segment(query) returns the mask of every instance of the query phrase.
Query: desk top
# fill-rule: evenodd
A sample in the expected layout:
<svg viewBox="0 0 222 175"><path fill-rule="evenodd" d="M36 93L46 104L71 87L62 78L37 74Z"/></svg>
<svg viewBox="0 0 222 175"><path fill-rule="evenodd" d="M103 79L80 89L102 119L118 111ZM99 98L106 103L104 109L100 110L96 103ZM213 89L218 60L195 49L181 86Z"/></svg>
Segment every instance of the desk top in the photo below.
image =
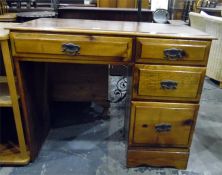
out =
<svg viewBox="0 0 222 175"><path fill-rule="evenodd" d="M4 40L8 39L8 35L9 31L3 28L8 28L16 25L19 23L14 23L4 22L0 22L0 40Z"/></svg>
<svg viewBox="0 0 222 175"><path fill-rule="evenodd" d="M214 39L213 37L203 32L188 26L181 25L163 24L150 23L138 22L111 21L90 20L72 19L67 19L45 18L41 18L39 19L30 21L19 25L7 27L11 30L28 31L54 32L67 33L92 34L114 35L129 36L140 36L155 37L178 38L183 38L206 39Z"/></svg>

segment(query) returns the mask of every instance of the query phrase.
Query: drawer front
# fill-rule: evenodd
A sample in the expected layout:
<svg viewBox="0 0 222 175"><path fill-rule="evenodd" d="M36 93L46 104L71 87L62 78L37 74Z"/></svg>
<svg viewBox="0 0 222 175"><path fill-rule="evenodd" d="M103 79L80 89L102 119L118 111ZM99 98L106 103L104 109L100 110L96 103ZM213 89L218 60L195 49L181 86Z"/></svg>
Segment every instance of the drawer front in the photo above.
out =
<svg viewBox="0 0 222 175"><path fill-rule="evenodd" d="M138 102L132 102L131 114L130 135L130 140L129 138L130 145L155 145L166 146L187 147L190 143L190 139L193 127L195 124L196 117L198 109L198 105L194 104L167 103Z"/></svg>
<svg viewBox="0 0 222 175"><path fill-rule="evenodd" d="M209 53L209 51L211 43L210 41L206 41L184 40L168 39L146 38L137 38L137 55L136 62L147 63L154 63L175 64L179 64L200 65L206 65Z"/></svg>
<svg viewBox="0 0 222 175"><path fill-rule="evenodd" d="M143 65L135 65L134 78L134 83L133 98L147 99L170 100L194 101L198 101L200 98L200 96L204 79L205 72L205 68L199 67L189 67L177 66Z"/></svg>
<svg viewBox="0 0 222 175"><path fill-rule="evenodd" d="M52 34L28 33L11 33L11 39L13 47L13 56L30 57L40 57L53 58L76 59L94 60L109 61L130 61L131 57L132 47L132 38L116 37L95 36L87 35L74 35Z"/></svg>
<svg viewBox="0 0 222 175"><path fill-rule="evenodd" d="M189 156L189 150L185 149L164 149L160 148L154 149L147 149L141 148L143 149L133 148L129 148L127 154L127 166L130 167L146 166L157 167L172 167L180 169L186 169Z"/></svg>

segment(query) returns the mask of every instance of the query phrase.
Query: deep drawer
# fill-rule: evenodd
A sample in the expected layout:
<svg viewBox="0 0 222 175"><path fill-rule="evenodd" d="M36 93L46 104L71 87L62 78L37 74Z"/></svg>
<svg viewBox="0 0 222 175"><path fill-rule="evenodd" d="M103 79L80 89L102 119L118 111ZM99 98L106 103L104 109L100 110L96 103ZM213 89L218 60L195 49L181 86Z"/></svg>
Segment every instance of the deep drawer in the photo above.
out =
<svg viewBox="0 0 222 175"><path fill-rule="evenodd" d="M136 62L145 63L154 63L175 64L196 65L206 65L209 53L211 42L209 41L184 40L169 39L147 38L137 38L137 51Z"/></svg>
<svg viewBox="0 0 222 175"><path fill-rule="evenodd" d="M165 147L163 146L178 147L185 147L189 146L192 134L192 130L195 125L195 122L199 105L195 104L166 103L142 102L137 102L133 101L131 109L130 131L129 140L129 144L134 146L138 145L142 146L146 145L151 146L160 146Z"/></svg>
<svg viewBox="0 0 222 175"><path fill-rule="evenodd" d="M166 100L171 101L169 100L191 101L199 101L205 74L205 68L199 67L195 67L173 66L151 65L143 65L138 64L135 65L134 78L134 82L133 99L151 99Z"/></svg>
<svg viewBox="0 0 222 175"><path fill-rule="evenodd" d="M77 59L86 60L109 61L131 61L132 43L132 39L124 37L107 37L103 36L81 35L75 35L53 34L27 33L11 33L11 38L13 49L13 55L20 57L32 57L41 58L43 57L48 58Z"/></svg>

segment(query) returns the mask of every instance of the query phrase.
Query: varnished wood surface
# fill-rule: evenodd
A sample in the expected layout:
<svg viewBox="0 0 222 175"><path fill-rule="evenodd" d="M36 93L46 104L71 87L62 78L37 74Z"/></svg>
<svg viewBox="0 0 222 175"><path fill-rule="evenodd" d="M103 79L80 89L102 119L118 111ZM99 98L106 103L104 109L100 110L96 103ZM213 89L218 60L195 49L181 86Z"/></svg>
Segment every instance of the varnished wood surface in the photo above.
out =
<svg viewBox="0 0 222 175"><path fill-rule="evenodd" d="M10 96L8 88L8 85L5 83L1 83L0 81L0 107L10 107L12 106L12 102Z"/></svg>
<svg viewBox="0 0 222 175"><path fill-rule="evenodd" d="M9 32L8 31L1 28L0 29L0 40L4 40L8 39L8 36Z"/></svg>
<svg viewBox="0 0 222 175"><path fill-rule="evenodd" d="M199 101L204 78L206 68L200 67L194 67L176 66L154 65L148 65L136 64L135 68L134 77L134 82L133 99L151 99L171 101L175 100L180 101ZM162 81L173 81L177 83L176 89L165 89L160 86Z"/></svg>
<svg viewBox="0 0 222 175"><path fill-rule="evenodd" d="M135 0L118 0L117 3L117 7L120 8L135 8Z"/></svg>
<svg viewBox="0 0 222 175"><path fill-rule="evenodd" d="M213 37L205 33L192 28L187 26L178 26L167 24L145 23L130 22L112 21L83 20L73 19L46 19L43 18L31 21L30 21L14 27L8 27L12 30L29 31L54 32L78 33L85 34L83 33L94 34L99 34L120 35L141 36L154 37L179 38L185 38L208 39L212 39Z"/></svg>
<svg viewBox="0 0 222 175"><path fill-rule="evenodd" d="M132 53L132 39L127 37L113 37L81 35L72 35L52 34L30 33L15 33L13 32L10 34L14 44L13 47L13 56L20 56L24 57L24 53L30 57L40 57L40 55L44 56L48 58L50 54L52 58L56 58L56 57L60 58L78 60L78 59L83 60L93 60L93 56L95 60L114 61L118 59L122 61L130 61ZM63 51L63 44L69 44L71 43L77 45L81 48L77 55L68 54ZM106 56L108 58L102 58Z"/></svg>
<svg viewBox="0 0 222 175"><path fill-rule="evenodd" d="M169 64L174 65L172 64L189 65L204 65L206 66L209 54L211 43L210 41L185 40L171 39L148 38L147 38L137 38L137 55L136 62L143 63L158 63ZM182 49L185 55L181 58L171 59L167 59L164 53L165 49Z"/></svg>
<svg viewBox="0 0 222 175"><path fill-rule="evenodd" d="M168 167L182 169L186 169L189 156L189 151L186 149L158 149L153 148L149 149L146 148L146 149L129 148L128 150L127 161L127 166L130 167L144 166L161 167Z"/></svg>
<svg viewBox="0 0 222 175"><path fill-rule="evenodd" d="M2 144L0 144L0 164L7 165L24 165L29 163L29 158L30 157L26 156L21 155L20 150L18 146L19 145Z"/></svg>
<svg viewBox="0 0 222 175"><path fill-rule="evenodd" d="M97 0L97 6L100 7L110 7L125 8L136 8L137 6L137 0ZM142 0L142 8L147 9L148 9L148 1L146 0Z"/></svg>
<svg viewBox="0 0 222 175"><path fill-rule="evenodd" d="M142 165L159 166L167 166L179 168L185 168L187 164L189 153L189 148L196 120L198 105L202 88L209 49L213 37L187 26L183 26L163 24L111 21L56 19L40 19L28 22L15 27L8 27L11 31L10 37L12 46L12 50L16 67L21 95L21 99L24 113L24 120L26 124L27 138L30 148L30 154L32 160L36 157L47 134L50 128L50 117L48 110L48 92L45 63L35 63L38 62L48 62L92 64L133 64L132 104L130 139L130 144L128 148L128 166L138 166ZM181 47L187 51L188 64L183 65L183 61L179 62L177 66L171 64L163 61L163 50L169 47ZM75 56L66 55L61 52L61 47L64 42L82 45L83 50L80 50L80 54ZM172 132L160 133L154 133L155 126L166 122L172 125ZM176 81L177 85L176 88L168 89L161 88L161 81ZM53 91L54 93L58 92L64 94L65 89L70 89L70 84L82 81L70 81L66 79L69 85ZM86 95L84 93L78 97L86 97L92 99L91 93ZM54 99L58 97L61 99L70 94L68 93L63 96L54 96ZM148 59L153 60L157 59L159 62L149 62ZM148 43L154 43L152 47L147 47ZM80 86L76 86L79 90L85 90ZM169 65L153 65L157 63ZM54 87L57 83L54 78ZM52 70L51 75L55 75ZM153 63L149 66L147 63ZM193 104L184 104L189 102ZM92 91L97 92L98 89ZM83 86L90 86L86 84Z"/></svg>
<svg viewBox="0 0 222 175"><path fill-rule="evenodd" d="M4 22L15 22L16 20L16 16L17 18L16 13L6 13L2 15L0 15L0 21L2 22L6 21Z"/></svg>
<svg viewBox="0 0 222 175"><path fill-rule="evenodd" d="M97 0L97 6L100 7L117 7L117 0Z"/></svg>
<svg viewBox="0 0 222 175"><path fill-rule="evenodd" d="M12 27L18 24L19 23L14 23L4 22L0 22L0 40L4 40L9 38L8 37L9 31L4 28L7 28Z"/></svg>
<svg viewBox="0 0 222 175"><path fill-rule="evenodd" d="M47 84L48 86L47 71L47 66L43 63L23 62L23 64L19 64L17 60L15 60L16 72L18 79L19 89L20 93L23 112L24 128L25 126L27 144L28 144L30 152L30 160L34 160L47 136L50 129L49 101L48 98L48 89Z"/></svg>
<svg viewBox="0 0 222 175"><path fill-rule="evenodd" d="M4 145L0 145L0 164L26 164L29 162L30 158L28 154L23 127L23 126L19 104L18 95L15 80L13 65L9 48L8 41L9 40L3 40L5 41L1 41L1 47L4 65L5 68L8 87L8 91L10 96L11 105L13 113L13 117L16 128L16 134L18 142L18 146L16 145L13 146L9 148ZM13 150L17 150L20 152L13 152ZM11 143L11 140L7 140L7 142ZM0 90L0 94L2 93ZM3 146L3 150L1 150L2 148Z"/></svg>
<svg viewBox="0 0 222 175"><path fill-rule="evenodd" d="M73 64L53 64L49 63L48 66L48 83L50 87L50 97L51 101L65 101L65 102L69 101L73 102L74 101L81 102L85 101L86 102L92 101L97 102L108 102L108 65L95 65Z"/></svg>
<svg viewBox="0 0 222 175"><path fill-rule="evenodd" d="M139 146L144 145L148 146L171 147L187 147L189 146L192 133L192 128L194 127L198 109L199 105L195 104L172 103L144 102L132 101L131 111L130 134L129 143L130 145ZM166 124L172 126L168 131L158 132L155 127L162 124Z"/></svg>

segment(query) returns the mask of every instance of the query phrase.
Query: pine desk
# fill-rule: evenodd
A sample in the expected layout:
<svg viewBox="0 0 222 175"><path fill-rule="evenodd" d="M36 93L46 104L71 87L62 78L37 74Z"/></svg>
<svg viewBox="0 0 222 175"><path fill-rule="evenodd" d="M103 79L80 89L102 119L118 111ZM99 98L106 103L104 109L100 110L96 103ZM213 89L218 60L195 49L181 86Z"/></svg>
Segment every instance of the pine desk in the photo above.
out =
<svg viewBox="0 0 222 175"><path fill-rule="evenodd" d="M129 91L131 96L129 105L130 113L126 122L129 127L128 131L127 166L132 167L143 165L165 167L186 168L188 160L190 147L197 117L200 99L212 37L195 29L185 26L177 26L166 24L143 23L131 22L84 20L60 19L39 19L14 27L10 27L10 38L12 50L12 54L15 64L24 115L26 137L32 160L36 157L41 146L47 135L50 128L48 104L49 91L48 82L44 75L48 73L45 64L51 64L59 63L77 65L128 65L132 71L132 83ZM80 78L82 73L77 73ZM80 91L70 95L81 93ZM85 86L82 91L86 90Z"/></svg>

